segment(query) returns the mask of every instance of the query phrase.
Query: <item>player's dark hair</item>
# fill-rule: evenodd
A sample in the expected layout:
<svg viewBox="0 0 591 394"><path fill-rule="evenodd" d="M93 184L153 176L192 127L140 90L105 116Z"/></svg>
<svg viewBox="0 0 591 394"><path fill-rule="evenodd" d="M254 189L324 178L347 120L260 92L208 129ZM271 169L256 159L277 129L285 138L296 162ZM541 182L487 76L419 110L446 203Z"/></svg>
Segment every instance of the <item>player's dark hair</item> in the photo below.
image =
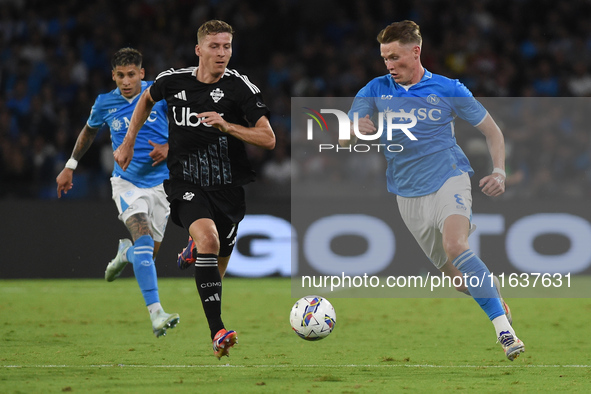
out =
<svg viewBox="0 0 591 394"><path fill-rule="evenodd" d="M112 56L111 63L113 70L118 66L124 66L135 65L139 68L141 68L143 58L141 52L133 48L126 47L119 50Z"/></svg>
<svg viewBox="0 0 591 394"><path fill-rule="evenodd" d="M197 41L198 43L202 40L208 35L213 35L221 33L229 33L234 36L234 31L231 25L223 21L219 20L209 20L201 25L198 30L197 35Z"/></svg>
<svg viewBox="0 0 591 394"><path fill-rule="evenodd" d="M394 22L382 30L377 37L377 41L381 44L385 44L398 41L402 44L414 43L422 47L422 38L419 26L414 22L409 20L405 20L400 22Z"/></svg>

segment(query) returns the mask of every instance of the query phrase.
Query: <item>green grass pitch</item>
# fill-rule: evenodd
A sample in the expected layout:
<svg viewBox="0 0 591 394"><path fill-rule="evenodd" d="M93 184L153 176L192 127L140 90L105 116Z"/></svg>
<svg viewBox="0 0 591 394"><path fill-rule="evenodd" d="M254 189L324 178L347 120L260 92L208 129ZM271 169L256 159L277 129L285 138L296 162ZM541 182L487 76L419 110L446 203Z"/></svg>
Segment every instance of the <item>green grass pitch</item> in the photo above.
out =
<svg viewBox="0 0 591 394"><path fill-rule="evenodd" d="M161 299L166 311L180 313L181 323L165 337L155 338L136 282L132 279L120 279L110 284L102 280L0 280L0 393L94 392L99 393L297 393L456 392L591 392L591 299L509 299L517 332L526 345L526 352L514 362L508 361L495 341L492 324L470 298L331 298L337 314L336 330L326 339L308 343L292 333L289 323L289 312L293 303L289 279L224 279L223 316L226 326L238 332L239 342L228 357L219 361L213 356L207 326L192 278L163 279L159 281Z"/></svg>

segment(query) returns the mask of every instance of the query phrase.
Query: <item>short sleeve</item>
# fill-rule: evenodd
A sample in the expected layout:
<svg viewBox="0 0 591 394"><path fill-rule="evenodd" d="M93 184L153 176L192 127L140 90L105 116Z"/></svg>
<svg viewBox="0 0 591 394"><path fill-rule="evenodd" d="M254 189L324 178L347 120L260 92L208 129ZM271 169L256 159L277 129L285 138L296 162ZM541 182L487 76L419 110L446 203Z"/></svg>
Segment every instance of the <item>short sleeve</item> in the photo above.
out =
<svg viewBox="0 0 591 394"><path fill-rule="evenodd" d="M262 95L256 86L249 81L246 77L239 79L239 94L240 101L239 105L244 113L247 121L252 125L255 125L258 120L263 116L270 118L270 112L263 100ZM240 82L241 79L244 83Z"/></svg>
<svg viewBox="0 0 591 394"><path fill-rule="evenodd" d="M475 98L473 96L469 89L463 84L457 80L456 81L455 92L452 101L454 110L460 118L465 120L474 126L479 124L484 119L487 114L486 110L480 102Z"/></svg>
<svg viewBox="0 0 591 394"><path fill-rule="evenodd" d="M100 101L101 103L100 96L95 100L95 102L92 107L91 110L89 117L87 121L88 126L92 128L100 128L105 122L103 117L100 103Z"/></svg>
<svg viewBox="0 0 591 394"><path fill-rule="evenodd" d="M350 119L353 120L354 113L358 113L359 118L365 117L366 115L373 116L375 108L374 95L372 94L372 90L370 84L368 84L361 89L357 94L354 100L350 110L348 114Z"/></svg>
<svg viewBox="0 0 591 394"><path fill-rule="evenodd" d="M149 87L152 100L156 102L160 101L165 98L165 94L166 76L166 71L157 76L152 85Z"/></svg>

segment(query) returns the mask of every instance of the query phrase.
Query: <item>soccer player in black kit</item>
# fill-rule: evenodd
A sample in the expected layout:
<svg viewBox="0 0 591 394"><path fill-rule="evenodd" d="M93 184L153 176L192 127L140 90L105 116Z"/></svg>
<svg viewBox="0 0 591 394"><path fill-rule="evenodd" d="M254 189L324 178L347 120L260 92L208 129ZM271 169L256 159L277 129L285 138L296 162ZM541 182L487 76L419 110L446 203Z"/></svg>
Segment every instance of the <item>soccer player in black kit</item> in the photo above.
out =
<svg viewBox="0 0 591 394"><path fill-rule="evenodd" d="M114 153L115 161L125 170L133 156L133 147L140 128L149 116L155 102L165 99L168 105L169 135L169 150L167 163L171 176L164 184L171 207L171 217L174 223L189 230L190 242L183 255L189 254L195 265L195 281L211 333L214 355L219 358L226 355L237 340L236 332L225 328L221 318L222 281L233 247L239 223L245 215L244 185L254 180L255 176L247 158L244 142L267 149L274 149L275 136L269 121L269 110L263 101L259 90L246 76L227 68L232 52L233 28L224 21L209 20L198 29L195 52L199 59L199 66L164 71L157 76L153 85L142 94L134 112L124 141Z"/></svg>

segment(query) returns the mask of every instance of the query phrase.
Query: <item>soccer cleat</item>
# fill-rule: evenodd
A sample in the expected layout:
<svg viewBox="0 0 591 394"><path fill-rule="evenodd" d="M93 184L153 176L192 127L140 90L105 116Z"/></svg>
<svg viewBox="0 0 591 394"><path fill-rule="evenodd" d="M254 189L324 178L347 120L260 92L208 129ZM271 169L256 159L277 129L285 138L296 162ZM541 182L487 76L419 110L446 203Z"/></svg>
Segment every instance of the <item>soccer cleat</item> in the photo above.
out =
<svg viewBox="0 0 591 394"><path fill-rule="evenodd" d="M493 275L493 278L494 284L498 294L499 299L501 303L506 316L509 323L512 327L512 317L510 309L508 305L504 300L501 295L500 290L501 288L500 283L497 277Z"/></svg>
<svg viewBox="0 0 591 394"><path fill-rule="evenodd" d="M156 337L165 336L167 329L171 329L176 327L180 320L180 316L176 313L170 314L166 313L161 309L152 315L151 316L153 332Z"/></svg>
<svg viewBox="0 0 591 394"><path fill-rule="evenodd" d="M507 358L512 361L525 351L524 343L508 331L502 331L498 339L502 346Z"/></svg>
<svg viewBox="0 0 591 394"><path fill-rule="evenodd" d="M122 271L129 262L126 257L126 253L129 247L133 245L132 241L128 239L120 239L117 254L115 258L108 264L105 273L105 278L108 282L112 282L121 275Z"/></svg>
<svg viewBox="0 0 591 394"><path fill-rule="evenodd" d="M195 254L197 252L193 253L194 249L196 252L194 240L190 236L187 246L183 250L178 256L177 263L178 267L182 270L186 269L195 263L196 259Z"/></svg>
<svg viewBox="0 0 591 394"><path fill-rule="evenodd" d="M214 354L219 360L223 356L229 356L229 352L230 348L234 346L237 342L237 336L236 332L232 330L228 331L225 329L220 329L216 334L213 340L213 348Z"/></svg>

